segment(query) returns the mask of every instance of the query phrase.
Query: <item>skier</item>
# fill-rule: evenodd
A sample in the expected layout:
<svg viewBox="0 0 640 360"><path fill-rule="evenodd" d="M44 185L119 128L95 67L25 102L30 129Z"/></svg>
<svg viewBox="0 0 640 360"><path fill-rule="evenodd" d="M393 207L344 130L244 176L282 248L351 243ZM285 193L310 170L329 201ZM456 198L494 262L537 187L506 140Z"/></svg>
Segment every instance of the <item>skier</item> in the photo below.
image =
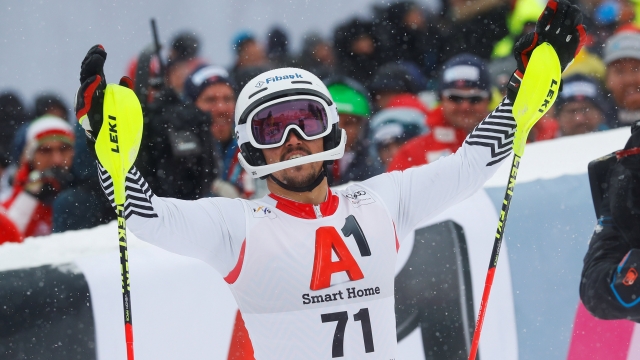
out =
<svg viewBox="0 0 640 360"><path fill-rule="evenodd" d="M345 131L339 128L336 106L325 86L315 75L302 69L282 68L266 72L249 81L238 97L235 114L236 137L241 150L237 158L250 176L266 178L270 194L259 200L214 198L186 201L155 196L136 169L132 168L126 178L125 216L130 230L139 238L172 252L200 259L214 267L229 285L241 312L257 359L394 359L396 347L394 304L394 269L399 243L417 224L475 193L509 155L516 125L511 109L519 88L512 86L510 94L471 134L463 146L454 154L425 166L380 175L338 191L329 189L326 178L326 164L343 156L346 139ZM529 55L540 42L548 42L555 48L563 69L570 63L582 44L584 36L581 11L564 0L551 0L539 21L537 32L516 45L514 52L520 60L514 83L525 73ZM77 116L87 132L89 144L94 142L102 126L105 50L99 45L90 49L82 64L81 83L77 98ZM98 163L100 180L106 194L113 201L113 184L108 172ZM537 90L547 94L547 87Z"/></svg>

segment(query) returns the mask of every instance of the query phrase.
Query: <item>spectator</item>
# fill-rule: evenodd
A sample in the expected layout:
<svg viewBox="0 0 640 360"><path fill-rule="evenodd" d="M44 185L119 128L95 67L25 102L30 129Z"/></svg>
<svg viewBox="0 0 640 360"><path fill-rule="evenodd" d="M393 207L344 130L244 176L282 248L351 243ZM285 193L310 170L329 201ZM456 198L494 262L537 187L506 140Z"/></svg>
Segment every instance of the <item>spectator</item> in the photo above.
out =
<svg viewBox="0 0 640 360"><path fill-rule="evenodd" d="M237 84L237 74L244 69L249 67L264 66L268 66L267 58L263 47L259 44L254 35L248 32L241 32L234 37L233 46L237 56L234 64L229 72L229 78Z"/></svg>
<svg viewBox="0 0 640 360"><path fill-rule="evenodd" d="M584 261L580 285L580 298L591 314L602 319L625 319L640 322L639 300L640 292L637 269L640 264L640 120L631 127L631 136L622 150L601 157L589 163L589 177L597 221Z"/></svg>
<svg viewBox="0 0 640 360"><path fill-rule="evenodd" d="M239 197L250 198L255 191L255 186L253 181L244 171L238 162L237 157L239 150L234 134L234 114L236 102L236 95L234 85L227 73L223 68L212 66L206 66L198 69L190 75L185 86L185 93L188 99L193 102L200 111L209 115L212 120L209 137L213 139L213 148L212 152L217 160L218 176L212 187L214 195L234 198Z"/></svg>
<svg viewBox="0 0 640 360"><path fill-rule="evenodd" d="M422 75L417 67L413 63L403 62L398 63L392 62L384 65L376 70L375 74L369 88L374 99L374 104L378 110L387 107L391 99L399 95L406 94L410 94L415 95L427 88L427 80Z"/></svg>
<svg viewBox="0 0 640 360"><path fill-rule="evenodd" d="M413 1L401 1L389 6L385 11L384 20L387 26L381 28L383 33L378 36L385 39L382 43L385 52L393 61L408 61L416 64L424 76L435 81L437 77L439 68L443 62L444 47L445 41L443 36L433 22L428 22L422 9Z"/></svg>
<svg viewBox="0 0 640 360"><path fill-rule="evenodd" d="M64 119L48 115L33 121L27 130L26 143L20 162L19 169L16 175L13 186L13 192L10 198L2 204L8 215L25 237L50 234L52 230L52 209L51 204L60 191L70 185L71 177L70 169L74 155L73 147L75 140L73 129Z"/></svg>
<svg viewBox="0 0 640 360"><path fill-rule="evenodd" d="M168 56L166 75L167 86L174 90L179 96L183 96L183 88L186 78L195 68L204 62L198 58L200 47L200 41L194 33L190 32L181 32L174 37L171 43L170 52Z"/></svg>
<svg viewBox="0 0 640 360"><path fill-rule="evenodd" d="M303 42L303 47L297 63L300 68L310 71L321 79L326 79L331 77L334 73L335 58L331 44L327 41L319 34L315 33L311 33L306 35Z"/></svg>
<svg viewBox="0 0 640 360"><path fill-rule="evenodd" d="M556 136L563 136L583 134L608 129L604 116L606 112L604 108L605 102L603 98L600 94L600 90L597 82L589 77L582 75L574 75L563 80L563 89L559 94L555 106L556 117L559 127L559 132Z"/></svg>
<svg viewBox="0 0 640 360"><path fill-rule="evenodd" d="M375 114L371 119L370 132L373 145L373 150L380 160L385 170L401 146L411 139L427 131L425 117L425 113L417 109L410 107L392 107L394 108L385 109Z"/></svg>
<svg viewBox="0 0 640 360"><path fill-rule="evenodd" d="M169 196L187 200L192 200L210 195L210 187L216 175L215 163L213 155L213 143L210 135L211 123L211 115L201 112L192 102L184 102L171 88L165 87L157 95L153 102L148 105L146 110L142 141L136 164L139 171L144 175L153 191L162 196ZM186 99L190 99L190 90L185 83L183 87ZM187 83L192 81L187 79Z"/></svg>
<svg viewBox="0 0 640 360"><path fill-rule="evenodd" d="M483 59L490 59L495 44L508 35L507 20L507 15L510 9L510 2L499 0L449 0L444 3L448 6L447 13L448 17L449 33L447 37L445 59L450 58L462 52L473 54Z"/></svg>
<svg viewBox="0 0 640 360"><path fill-rule="evenodd" d="M617 114L613 114L608 124L612 127L628 126L640 119L640 32L624 31L613 36L607 41L604 52L604 60L607 67L606 74L606 87L610 92L615 103Z"/></svg>
<svg viewBox="0 0 640 360"><path fill-rule="evenodd" d="M383 62L380 53L380 44L378 39L374 35L374 30L373 26L370 22L354 18L343 24L337 27L334 33L334 44L338 61L340 65L342 73L347 76L354 79L367 87L374 73Z"/></svg>
<svg viewBox="0 0 640 360"><path fill-rule="evenodd" d="M351 79L345 78L335 78L327 81L327 87L332 98L336 105L339 117L339 127L345 130L347 136L344 155L341 159L334 161L333 166L330 170L328 176L330 186L340 185L352 181L362 181L383 172L380 163L369 154L369 144L366 136L368 132L368 122L371 112L368 98L364 87Z"/></svg>
<svg viewBox="0 0 640 360"><path fill-rule="evenodd" d="M284 30L277 26L271 28L268 34L267 45L267 56L270 63L277 67L284 67L289 66L291 59L289 52L289 42L288 37Z"/></svg>
<svg viewBox="0 0 640 360"><path fill-rule="evenodd" d="M490 79L484 61L470 54L461 54L446 62L441 76L439 93L441 98L441 105L430 113L427 119L429 130L427 134L415 138L399 149L396 155L389 165L387 171L402 170L419 165L433 162L439 158L453 153L460 147L467 136L489 113L488 108L490 100Z"/></svg>
<svg viewBox="0 0 640 360"><path fill-rule="evenodd" d="M10 92L6 92L0 95L0 192L0 203L10 194L11 188L9 180L15 171L18 154L14 160L11 146L17 130L23 125L27 118L27 114L24 106L21 100L15 93Z"/></svg>

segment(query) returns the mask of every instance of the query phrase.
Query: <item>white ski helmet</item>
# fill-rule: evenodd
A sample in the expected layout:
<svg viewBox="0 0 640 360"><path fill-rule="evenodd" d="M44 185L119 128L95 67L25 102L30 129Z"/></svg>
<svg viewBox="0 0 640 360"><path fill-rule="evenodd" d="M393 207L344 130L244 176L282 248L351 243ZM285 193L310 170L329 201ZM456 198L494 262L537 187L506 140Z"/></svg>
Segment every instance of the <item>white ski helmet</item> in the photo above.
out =
<svg viewBox="0 0 640 360"><path fill-rule="evenodd" d="M249 81L239 94L235 110L235 124L236 136L240 150L238 158L241 165L252 178L263 178L276 171L317 161L330 161L343 158L346 140L346 132L338 127L339 120L336 106L327 88L319 78L306 70L294 68L281 68L265 72ZM278 147L283 145L289 134L294 129L301 138L308 140L323 138L324 148L322 152L268 165L261 149Z"/></svg>

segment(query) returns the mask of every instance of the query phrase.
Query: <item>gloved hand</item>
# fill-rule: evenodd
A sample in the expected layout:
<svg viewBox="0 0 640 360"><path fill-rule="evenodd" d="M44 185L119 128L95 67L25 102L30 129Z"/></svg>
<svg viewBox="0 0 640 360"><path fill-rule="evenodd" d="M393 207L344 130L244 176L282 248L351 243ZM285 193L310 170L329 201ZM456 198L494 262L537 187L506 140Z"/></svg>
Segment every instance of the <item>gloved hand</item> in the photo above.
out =
<svg viewBox="0 0 640 360"><path fill-rule="evenodd" d="M69 171L58 167L54 167L43 171L34 170L29 173L28 180L24 186L24 190L46 204L51 204L60 191L68 187L72 179L72 176Z"/></svg>
<svg viewBox="0 0 640 360"><path fill-rule="evenodd" d="M81 64L80 81L81 85L76 95L75 110L77 119L85 130L89 143L95 143L102 125L103 119L103 112L104 92L107 85L104 73L104 64L107 58L107 54L102 45L94 45L88 52ZM120 81L120 85L133 89L133 83L130 78L123 76Z"/></svg>
<svg viewBox="0 0 640 360"><path fill-rule="evenodd" d="M514 46L514 54L517 64L517 69L512 76L507 86L507 96L510 101L514 102L531 55L536 47L543 42L547 42L552 45L558 56L562 71L571 63L586 41L586 28L582 23L582 15L578 7L570 4L567 0L549 0L543 12L536 23L536 30L520 38Z"/></svg>
<svg viewBox="0 0 640 360"><path fill-rule="evenodd" d="M572 5L566 0L549 0L543 12L537 22L535 31L538 35L538 43L547 42L552 45L558 56L562 71L571 63L586 41L586 27L582 24L583 18L582 13L576 5Z"/></svg>

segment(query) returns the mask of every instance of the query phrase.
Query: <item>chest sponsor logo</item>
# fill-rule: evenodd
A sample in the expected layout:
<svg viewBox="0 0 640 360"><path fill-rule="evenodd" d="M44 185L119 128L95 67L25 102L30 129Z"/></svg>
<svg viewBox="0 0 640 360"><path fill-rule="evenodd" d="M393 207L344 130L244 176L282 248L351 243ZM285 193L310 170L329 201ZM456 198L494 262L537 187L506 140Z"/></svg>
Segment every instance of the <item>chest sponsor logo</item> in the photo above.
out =
<svg viewBox="0 0 640 360"><path fill-rule="evenodd" d="M375 203L375 201L366 191L362 190L359 190L354 192L348 193L346 193L345 196L351 203L354 207L358 207L362 205L365 205Z"/></svg>
<svg viewBox="0 0 640 360"><path fill-rule="evenodd" d="M251 210L253 210L253 216L256 218L262 218L266 217L272 219L276 218L277 216L275 212L274 212L269 208L265 206L258 206L260 207L255 207Z"/></svg>

